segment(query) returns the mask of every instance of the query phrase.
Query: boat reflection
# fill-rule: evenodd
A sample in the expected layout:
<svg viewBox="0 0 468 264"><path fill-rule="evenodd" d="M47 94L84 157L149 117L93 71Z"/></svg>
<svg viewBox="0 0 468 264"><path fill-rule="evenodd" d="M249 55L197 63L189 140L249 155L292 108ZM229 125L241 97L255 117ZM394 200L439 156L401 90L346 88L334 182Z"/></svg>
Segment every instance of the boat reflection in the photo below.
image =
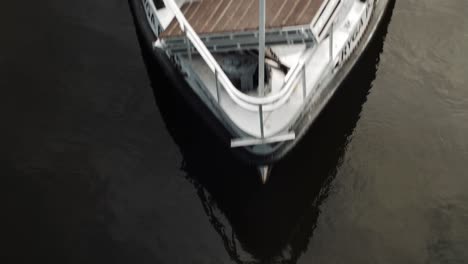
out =
<svg viewBox="0 0 468 264"><path fill-rule="evenodd" d="M195 187L208 217L213 227L220 236L229 255L236 263L295 263L307 248L315 227L320 211L320 204L327 197L331 183L339 167L348 142L359 119L360 113L376 75L380 55L395 2L391 1L388 11L376 35L361 59L306 135L291 153L275 165L267 185L261 185L256 169L238 161L226 150L227 145L215 141L216 137L203 122L176 93L173 89L158 86L164 77L153 74L159 72L156 65L147 65L151 76L156 100L168 130L178 145L184 157L183 168L187 174L187 178Z"/></svg>

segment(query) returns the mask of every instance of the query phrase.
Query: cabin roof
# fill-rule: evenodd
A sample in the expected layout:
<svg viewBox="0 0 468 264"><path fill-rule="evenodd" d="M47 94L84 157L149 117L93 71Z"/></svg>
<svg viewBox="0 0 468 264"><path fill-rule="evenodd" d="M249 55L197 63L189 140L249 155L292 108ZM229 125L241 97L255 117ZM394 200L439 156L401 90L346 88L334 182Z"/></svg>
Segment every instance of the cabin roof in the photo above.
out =
<svg viewBox="0 0 468 264"><path fill-rule="evenodd" d="M259 4L258 0L198 0L184 3L181 8L182 12L195 31L200 35L231 33L251 31L258 31L259 24L258 22ZM271 30L297 26L309 26L324 0L266 0L266 29ZM176 19L174 19L169 25L165 31L161 34L161 38L181 37L183 34Z"/></svg>

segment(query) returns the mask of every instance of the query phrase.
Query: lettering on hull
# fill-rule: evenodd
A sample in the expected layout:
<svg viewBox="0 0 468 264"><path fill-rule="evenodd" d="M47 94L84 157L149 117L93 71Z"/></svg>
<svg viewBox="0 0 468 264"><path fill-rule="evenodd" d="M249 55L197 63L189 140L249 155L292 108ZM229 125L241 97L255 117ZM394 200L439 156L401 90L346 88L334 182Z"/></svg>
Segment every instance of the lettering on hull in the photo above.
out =
<svg viewBox="0 0 468 264"><path fill-rule="evenodd" d="M341 51L338 57L338 59L334 67L333 71L335 71L342 67L342 66L349 58L353 52L360 42L361 38L367 27L375 7L374 0L368 0L365 9L362 16L360 20L350 35L350 37Z"/></svg>

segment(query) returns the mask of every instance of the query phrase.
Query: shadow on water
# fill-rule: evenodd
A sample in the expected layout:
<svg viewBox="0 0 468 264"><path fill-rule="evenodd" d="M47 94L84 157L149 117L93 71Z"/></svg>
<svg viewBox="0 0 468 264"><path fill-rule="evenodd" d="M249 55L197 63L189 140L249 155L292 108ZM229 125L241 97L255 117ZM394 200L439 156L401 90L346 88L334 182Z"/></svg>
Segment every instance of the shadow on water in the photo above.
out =
<svg viewBox="0 0 468 264"><path fill-rule="evenodd" d="M167 127L184 157L182 168L187 174L187 178L195 187L208 217L213 227L220 236L229 255L236 263L295 263L307 248L320 211L319 206L327 196L329 186L339 167L349 139L359 119L361 111L375 77L395 2L391 1L389 8L373 40L354 69L308 132L294 150L275 166L269 181L266 185L261 185L257 171L251 167L241 164L227 151L227 146L215 143L215 136L203 122L170 87L157 87L164 77L155 75L153 71L158 72L157 66L148 64L147 58L145 58L152 81L156 100Z"/></svg>

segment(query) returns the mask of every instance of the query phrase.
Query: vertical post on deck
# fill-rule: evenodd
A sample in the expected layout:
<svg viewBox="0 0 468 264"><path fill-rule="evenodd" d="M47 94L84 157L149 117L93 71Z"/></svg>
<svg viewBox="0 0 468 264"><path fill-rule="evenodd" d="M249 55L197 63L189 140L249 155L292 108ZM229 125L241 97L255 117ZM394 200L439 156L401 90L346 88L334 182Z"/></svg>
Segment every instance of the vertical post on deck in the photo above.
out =
<svg viewBox="0 0 468 264"><path fill-rule="evenodd" d="M190 40L186 31L186 36L187 48L188 56L190 63L192 63L192 59L191 48Z"/></svg>
<svg viewBox="0 0 468 264"><path fill-rule="evenodd" d="M258 78L259 76L258 85L258 90L259 96L264 97L265 71L265 18L266 14L265 13L266 5L265 0L259 0L259 58L259 71ZM263 105L259 105L260 129L262 140L264 137L264 130L263 109Z"/></svg>
<svg viewBox="0 0 468 264"><path fill-rule="evenodd" d="M258 88L259 96L264 96L264 87L265 65L265 12L266 6L265 1L267 0L259 0L259 76L259 80L258 82L259 86Z"/></svg>
<svg viewBox="0 0 468 264"><path fill-rule="evenodd" d="M263 105L259 105L259 110L260 126L261 138L264 139L264 128L263 111Z"/></svg>
<svg viewBox="0 0 468 264"><path fill-rule="evenodd" d="M306 76L305 63L302 67L302 79L303 95L303 96L304 101L307 95L306 80Z"/></svg>
<svg viewBox="0 0 468 264"><path fill-rule="evenodd" d="M333 60L333 36L334 22L332 22L330 29L330 34L329 32L330 38L330 62L334 61Z"/></svg>
<svg viewBox="0 0 468 264"><path fill-rule="evenodd" d="M215 75L216 89L216 93L218 105L220 105L220 95L219 86L218 73L216 69L215 70Z"/></svg>

